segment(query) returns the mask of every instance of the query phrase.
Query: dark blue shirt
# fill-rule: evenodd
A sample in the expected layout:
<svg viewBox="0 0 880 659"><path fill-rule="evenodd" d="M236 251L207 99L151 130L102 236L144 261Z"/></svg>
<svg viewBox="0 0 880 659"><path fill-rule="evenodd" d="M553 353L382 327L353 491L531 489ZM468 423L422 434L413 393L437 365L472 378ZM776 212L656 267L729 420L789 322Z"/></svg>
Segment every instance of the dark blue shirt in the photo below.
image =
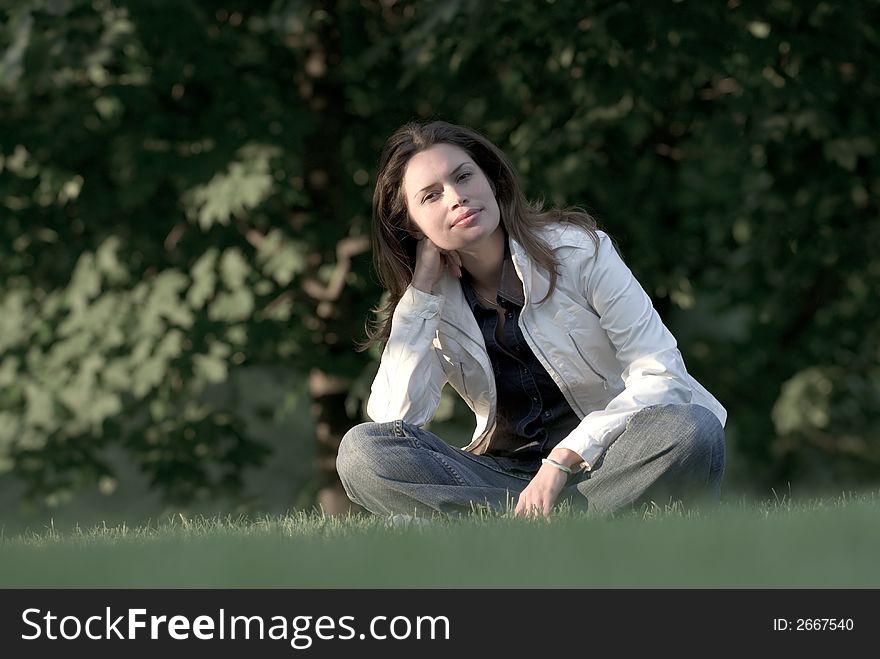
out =
<svg viewBox="0 0 880 659"><path fill-rule="evenodd" d="M555 383L531 350L519 326L519 317L525 302L521 282L517 275L510 256L509 246L506 247L501 280L496 301L504 313L503 327L499 330L499 312L479 299L471 283L468 273L463 271L461 280L462 290L482 332L495 377L497 396L496 430L482 452L490 455L531 459L543 457L578 424L579 420Z"/></svg>

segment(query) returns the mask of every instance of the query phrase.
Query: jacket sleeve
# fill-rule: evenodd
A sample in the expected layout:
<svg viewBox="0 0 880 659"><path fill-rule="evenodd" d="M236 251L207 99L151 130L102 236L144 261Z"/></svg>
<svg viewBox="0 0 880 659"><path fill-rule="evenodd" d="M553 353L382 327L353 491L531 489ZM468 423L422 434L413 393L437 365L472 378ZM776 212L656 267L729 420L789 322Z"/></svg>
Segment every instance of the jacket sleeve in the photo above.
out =
<svg viewBox="0 0 880 659"><path fill-rule="evenodd" d="M581 279L586 301L598 312L600 325L607 334L615 349L617 359L623 369L624 390L610 401L604 409L589 413L568 437L564 438L557 446L570 449L582 456L589 469L608 447L624 430L629 419L640 410L653 405L690 403L693 395L684 363L675 339L662 322L649 297L617 253L607 235L600 232L600 245L593 258L588 258Z"/></svg>
<svg viewBox="0 0 880 659"><path fill-rule="evenodd" d="M383 352L377 374L373 382L367 405L367 414L375 423L402 420L417 426L422 426L432 419L440 402L440 393L446 382L445 374L433 346L433 339L438 329L444 297L426 293L410 286L404 293L393 314L390 335Z"/></svg>

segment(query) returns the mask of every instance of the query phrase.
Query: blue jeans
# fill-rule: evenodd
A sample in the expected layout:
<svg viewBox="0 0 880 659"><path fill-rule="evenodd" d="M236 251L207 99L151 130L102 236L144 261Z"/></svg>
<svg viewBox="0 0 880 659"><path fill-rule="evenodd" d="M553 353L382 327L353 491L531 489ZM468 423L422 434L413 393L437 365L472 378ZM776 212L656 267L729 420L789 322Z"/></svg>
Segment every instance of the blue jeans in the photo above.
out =
<svg viewBox="0 0 880 659"><path fill-rule="evenodd" d="M336 467L349 499L379 516L403 513L429 516L435 513L460 513L485 506L502 512L515 501L541 466L540 459L531 460L475 455L451 446L430 432L401 421L382 423L363 423L351 429L341 441ZM569 500L574 509L604 515L627 511L652 501L662 504L674 498L686 504L718 500L725 462L724 429L712 412L700 405L657 405L639 411L590 472L571 476L558 501Z"/></svg>

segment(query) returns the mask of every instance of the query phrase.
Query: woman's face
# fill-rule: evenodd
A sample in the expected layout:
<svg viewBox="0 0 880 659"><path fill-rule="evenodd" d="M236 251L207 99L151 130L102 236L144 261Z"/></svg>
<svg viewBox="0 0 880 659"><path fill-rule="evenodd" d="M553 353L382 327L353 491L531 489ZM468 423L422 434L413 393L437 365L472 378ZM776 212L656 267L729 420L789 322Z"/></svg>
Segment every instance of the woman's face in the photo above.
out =
<svg viewBox="0 0 880 659"><path fill-rule="evenodd" d="M408 162L404 173L403 190L410 218L424 235L441 250L458 250L467 252L476 248L482 240L494 233L500 226L500 211L489 180L480 168L465 151L454 145L440 143L416 154Z"/></svg>

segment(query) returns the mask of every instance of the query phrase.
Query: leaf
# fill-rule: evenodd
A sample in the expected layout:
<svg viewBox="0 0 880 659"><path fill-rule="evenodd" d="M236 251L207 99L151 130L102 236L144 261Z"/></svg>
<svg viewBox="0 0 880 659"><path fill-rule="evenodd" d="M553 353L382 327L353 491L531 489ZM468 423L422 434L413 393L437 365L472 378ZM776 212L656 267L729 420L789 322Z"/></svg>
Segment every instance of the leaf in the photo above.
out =
<svg viewBox="0 0 880 659"><path fill-rule="evenodd" d="M859 137L857 138L844 138L832 140L824 143L823 150L826 159L837 164L844 169L848 171L854 171L856 167L858 156L869 156L875 154L875 146L872 140L866 137Z"/></svg>
<svg viewBox="0 0 880 659"><path fill-rule="evenodd" d="M811 367L798 373L783 384L780 395L773 407L772 416L777 433L783 435L809 428L825 428L828 424L830 416L830 397L833 390L833 380L823 368Z"/></svg>
<svg viewBox="0 0 880 659"><path fill-rule="evenodd" d="M247 277L251 271L250 266L240 250L236 248L232 248L223 252L220 261L220 274L223 282L227 289L234 291L244 286Z"/></svg>
<svg viewBox="0 0 880 659"><path fill-rule="evenodd" d="M55 430L58 425L52 397L45 387L35 382L27 382L24 389L26 404L26 409L24 419L24 424L33 428L50 432Z"/></svg>
<svg viewBox="0 0 880 659"><path fill-rule="evenodd" d="M274 279L280 286L288 286L294 277L305 269L308 248L305 243L291 240L279 230L273 230L266 236L257 253L257 263L261 266L263 274Z"/></svg>
<svg viewBox="0 0 880 659"><path fill-rule="evenodd" d="M195 373L198 378L210 383L219 383L226 380L228 371L228 366L227 359L231 351L229 346L215 341L211 346L208 354L196 355L192 358L195 369Z"/></svg>
<svg viewBox="0 0 880 659"><path fill-rule="evenodd" d="M186 297L187 301L191 307L197 310L202 308L210 297L214 295L217 279L215 268L219 252L218 248L210 248L196 261L191 270L192 283Z"/></svg>
<svg viewBox="0 0 880 659"><path fill-rule="evenodd" d="M119 260L118 254L122 240L117 236L111 236L102 243L97 250L95 256L95 263L99 272L108 283L116 285L126 283L129 279L129 271Z"/></svg>
<svg viewBox="0 0 880 659"><path fill-rule="evenodd" d="M101 290L101 278L95 262L94 253L85 253L79 259L66 292L66 304L74 313L81 312Z"/></svg>
<svg viewBox="0 0 880 659"><path fill-rule="evenodd" d="M273 192L274 178L270 168L270 160L280 154L279 148L263 144L247 144L238 151L238 159L229 164L225 172L215 174L207 184L197 186L183 194L183 204L190 219L198 222L199 226L206 231L216 224L226 225L233 217L244 219L249 211L260 205Z"/></svg>
<svg viewBox="0 0 880 659"><path fill-rule="evenodd" d="M253 295L248 289L242 288L232 293L219 293L208 308L208 318L213 321L230 322L237 322L250 319L255 306Z"/></svg>

